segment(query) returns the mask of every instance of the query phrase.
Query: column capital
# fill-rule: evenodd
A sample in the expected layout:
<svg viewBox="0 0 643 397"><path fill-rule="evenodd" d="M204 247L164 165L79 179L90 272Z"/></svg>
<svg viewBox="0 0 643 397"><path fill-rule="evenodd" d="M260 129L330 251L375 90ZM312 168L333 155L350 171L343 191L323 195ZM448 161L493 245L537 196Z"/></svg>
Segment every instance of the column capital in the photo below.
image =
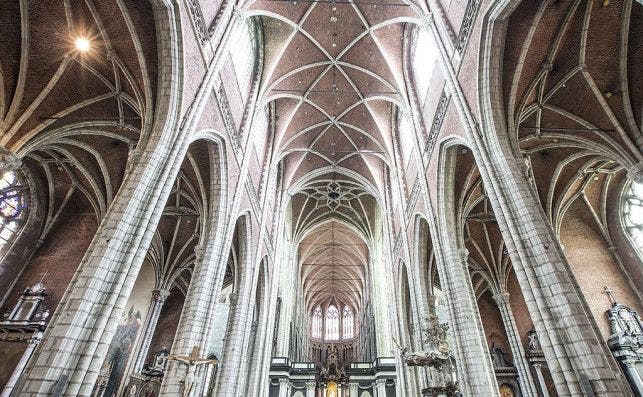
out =
<svg viewBox="0 0 643 397"><path fill-rule="evenodd" d="M242 7L235 5L233 8L233 17L240 19L244 19L246 16L246 12L243 7Z"/></svg>
<svg viewBox="0 0 643 397"><path fill-rule="evenodd" d="M126 167L128 172L132 172L130 171L140 162L143 152L143 151L138 145L136 146L130 145L129 150L127 163Z"/></svg>
<svg viewBox="0 0 643 397"><path fill-rule="evenodd" d="M421 24L422 28L426 30L430 30L431 28L431 26L434 22L434 18L433 13L429 12L422 18Z"/></svg>
<svg viewBox="0 0 643 397"><path fill-rule="evenodd" d="M289 383L289 379L287 378L280 378L279 381L280 387L284 387L288 385Z"/></svg>
<svg viewBox="0 0 643 397"><path fill-rule="evenodd" d="M199 244L194 247L195 257L195 262L200 262L202 259L204 255L205 251L205 246L201 244Z"/></svg>
<svg viewBox="0 0 643 397"><path fill-rule="evenodd" d="M466 261L467 259L468 261L469 251L467 248L461 248L457 250L461 258Z"/></svg>
<svg viewBox="0 0 643 397"><path fill-rule="evenodd" d="M643 161L641 161L629 167L627 173L627 178L631 181L637 183L643 183Z"/></svg>
<svg viewBox="0 0 643 397"><path fill-rule="evenodd" d="M155 289L153 290L152 291L152 298L154 301L162 303L169 297L170 293L168 290L162 289Z"/></svg>
<svg viewBox="0 0 643 397"><path fill-rule="evenodd" d="M13 153L3 148L0 148L0 173L4 174L3 173L17 169L22 165L22 160Z"/></svg>
<svg viewBox="0 0 643 397"><path fill-rule="evenodd" d="M305 383L306 389L308 391L314 391L316 387L316 382L314 381L309 381Z"/></svg>
<svg viewBox="0 0 643 397"><path fill-rule="evenodd" d="M492 296L494 300L499 307L501 306L505 306L509 305L510 294L507 292L499 292L501 293L497 293Z"/></svg>
<svg viewBox="0 0 643 397"><path fill-rule="evenodd" d="M350 383L349 386L349 390L352 392L357 392L358 390L359 385L356 383Z"/></svg>

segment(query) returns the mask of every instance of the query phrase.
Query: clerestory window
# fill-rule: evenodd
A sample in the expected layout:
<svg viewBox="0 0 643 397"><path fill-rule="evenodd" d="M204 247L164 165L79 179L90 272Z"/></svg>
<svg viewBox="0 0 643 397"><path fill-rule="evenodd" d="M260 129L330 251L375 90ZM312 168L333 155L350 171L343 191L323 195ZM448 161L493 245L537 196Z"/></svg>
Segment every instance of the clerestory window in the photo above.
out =
<svg viewBox="0 0 643 397"><path fill-rule="evenodd" d="M254 22L252 18L248 18L245 22L243 27L239 33L238 40L232 48L230 53L238 84L244 102L247 101L250 91L250 86L253 80L253 73L257 59L257 40Z"/></svg>

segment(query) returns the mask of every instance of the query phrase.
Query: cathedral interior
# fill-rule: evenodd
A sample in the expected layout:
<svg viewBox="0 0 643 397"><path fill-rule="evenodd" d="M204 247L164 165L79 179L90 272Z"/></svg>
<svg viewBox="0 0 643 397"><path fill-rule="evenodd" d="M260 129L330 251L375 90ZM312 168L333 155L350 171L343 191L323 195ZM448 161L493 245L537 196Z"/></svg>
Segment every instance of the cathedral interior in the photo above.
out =
<svg viewBox="0 0 643 397"><path fill-rule="evenodd" d="M643 0L1 0L0 13L0 396L439 397L643 396Z"/></svg>

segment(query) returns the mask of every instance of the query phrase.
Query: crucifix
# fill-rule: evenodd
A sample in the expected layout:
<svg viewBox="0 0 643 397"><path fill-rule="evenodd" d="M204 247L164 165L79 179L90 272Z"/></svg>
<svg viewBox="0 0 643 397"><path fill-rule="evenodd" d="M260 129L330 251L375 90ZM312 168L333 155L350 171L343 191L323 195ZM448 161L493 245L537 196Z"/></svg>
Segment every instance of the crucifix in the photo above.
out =
<svg viewBox="0 0 643 397"><path fill-rule="evenodd" d="M191 393L195 383L195 375L197 367L201 365L208 364L217 364L219 360L215 359L199 358L198 355L199 346L193 346L192 352L189 356L173 355L168 356L168 360L181 362L188 366L188 371L186 375L185 380L184 389L182 395L184 397L189 397Z"/></svg>
<svg viewBox="0 0 643 397"><path fill-rule="evenodd" d="M47 269L46 271L45 269L45 271L41 276L40 283L42 284L45 278L46 277L50 274Z"/></svg>
<svg viewBox="0 0 643 397"><path fill-rule="evenodd" d="M613 306L617 303L615 298L613 294L614 290L609 288L606 286L603 287L603 292L607 294L608 298L609 299L612 306Z"/></svg>

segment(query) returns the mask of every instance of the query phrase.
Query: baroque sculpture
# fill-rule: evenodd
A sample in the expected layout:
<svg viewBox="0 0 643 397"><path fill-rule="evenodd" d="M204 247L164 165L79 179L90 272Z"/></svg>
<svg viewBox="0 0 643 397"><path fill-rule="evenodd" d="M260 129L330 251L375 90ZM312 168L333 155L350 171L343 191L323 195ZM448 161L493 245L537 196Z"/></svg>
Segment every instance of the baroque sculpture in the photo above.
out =
<svg viewBox="0 0 643 397"><path fill-rule="evenodd" d="M448 323L439 323L436 315L432 314L425 318L421 327L423 350L410 352L409 346L403 347L394 339L394 341L398 347L403 361L409 366L419 366L433 368L438 374L443 381L428 388L422 391L423 396L436 396L445 394L448 396L460 396L461 394L458 389L452 352L447 339Z"/></svg>

